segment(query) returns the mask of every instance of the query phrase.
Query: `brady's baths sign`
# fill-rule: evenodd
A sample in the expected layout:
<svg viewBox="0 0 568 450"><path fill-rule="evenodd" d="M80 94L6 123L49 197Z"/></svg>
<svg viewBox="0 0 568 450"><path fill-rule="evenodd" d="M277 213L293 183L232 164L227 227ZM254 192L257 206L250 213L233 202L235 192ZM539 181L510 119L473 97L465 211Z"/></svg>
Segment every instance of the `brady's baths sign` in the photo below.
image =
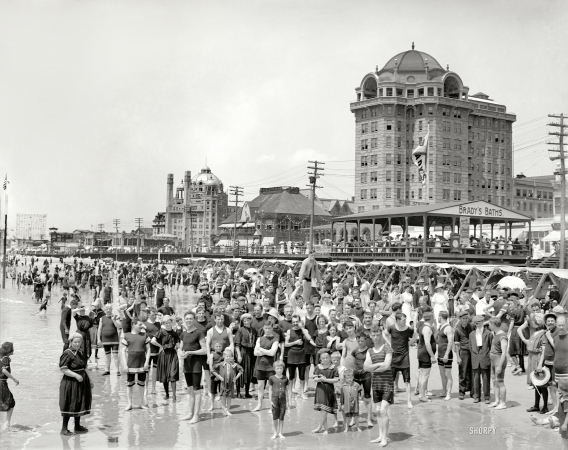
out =
<svg viewBox="0 0 568 450"><path fill-rule="evenodd" d="M499 217L503 217L504 213L502 208L498 208L485 206L479 206L459 205L459 215L466 216L478 216Z"/></svg>
<svg viewBox="0 0 568 450"><path fill-rule="evenodd" d="M474 201L439 209L431 214L437 214L452 215L473 218L504 219L502 220L521 220L519 221L531 220L531 218L522 215L516 212L495 205L484 201Z"/></svg>

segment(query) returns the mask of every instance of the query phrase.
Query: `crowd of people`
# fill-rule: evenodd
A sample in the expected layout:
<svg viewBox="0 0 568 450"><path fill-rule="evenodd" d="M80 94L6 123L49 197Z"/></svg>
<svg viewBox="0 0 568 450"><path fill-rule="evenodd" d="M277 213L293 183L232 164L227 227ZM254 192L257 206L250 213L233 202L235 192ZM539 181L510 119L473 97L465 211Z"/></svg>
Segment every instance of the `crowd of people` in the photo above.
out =
<svg viewBox="0 0 568 450"><path fill-rule="evenodd" d="M164 399L177 403L181 373L188 394L188 413L180 419L195 424L204 419L202 408L230 416L232 398L256 399L253 413L270 404L273 421L273 439L282 439L285 414L294 403L309 401L309 380L315 383L314 408L319 416L313 433L328 433L330 414L333 426L348 431L360 431L361 421L367 428L378 427L378 436L371 441L386 446L395 395L401 395L409 409L431 401L433 394L428 388L432 367L437 364L443 388L440 396L446 401L470 397L473 403L485 402L485 408L504 412L507 408L506 374L526 377L527 389L534 389L534 403L527 409L534 424L560 429L564 446L568 449L568 326L558 290L553 284L542 300L535 297L530 289L516 290L478 279L465 283L463 274L448 275L430 265L403 271L395 266L378 272L364 272L317 263L312 253L300 264L280 264L255 268L229 262L170 268L166 266L75 261L70 264L47 262L13 259L17 282L20 272L33 281L33 297L40 305L38 313L46 310L54 293L60 293L62 352L59 364L62 375L59 405L63 419L61 433L66 436L89 431L79 420L93 408L92 384L86 369L104 351L105 369L101 376L126 376L128 410L147 407L147 397L163 389ZM7 341L0 349L0 411L7 411L7 427L15 404L6 380L17 382L9 368L14 345ZM169 299L179 291L200 294L188 310L175 310ZM410 347L416 347L419 371L411 375ZM455 389L451 366L459 366L459 378ZM74 417L74 431L69 430L69 418ZM76 332L71 334L71 320L75 320Z"/></svg>

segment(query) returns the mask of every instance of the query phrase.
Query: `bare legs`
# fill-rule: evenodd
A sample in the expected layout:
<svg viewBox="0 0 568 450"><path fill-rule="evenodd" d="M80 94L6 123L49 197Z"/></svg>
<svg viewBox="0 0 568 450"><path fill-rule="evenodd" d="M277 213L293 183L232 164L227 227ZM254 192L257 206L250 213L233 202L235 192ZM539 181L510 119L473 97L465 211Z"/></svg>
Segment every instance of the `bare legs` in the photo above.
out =
<svg viewBox="0 0 568 450"><path fill-rule="evenodd" d="M258 405L252 411L254 412L259 411L262 409L262 405L264 393L265 385L266 381L264 380L258 380L258 386L257 390L258 400Z"/></svg>
<svg viewBox="0 0 568 450"><path fill-rule="evenodd" d="M419 371L420 374L419 379L419 397L420 401L425 402L431 401L426 397L427 389L427 385L430 373L431 368L420 368Z"/></svg>
<svg viewBox="0 0 568 450"><path fill-rule="evenodd" d="M442 366L439 366L440 373L442 381L443 393L441 396L443 396L445 401L451 400L451 392L453 381L451 372L451 368L446 368Z"/></svg>
<svg viewBox="0 0 568 450"><path fill-rule="evenodd" d="M374 404L377 409L378 417L378 421L379 435L376 439L371 441L371 443L379 443L380 447L385 447L387 444L387 440L389 425L389 414L388 416L389 408L389 403L383 400L380 404Z"/></svg>
<svg viewBox="0 0 568 450"><path fill-rule="evenodd" d="M320 416L320 421L319 425L316 429L312 430L312 433L318 433L322 432L323 434L327 434L327 412L325 411L320 411L321 415Z"/></svg>

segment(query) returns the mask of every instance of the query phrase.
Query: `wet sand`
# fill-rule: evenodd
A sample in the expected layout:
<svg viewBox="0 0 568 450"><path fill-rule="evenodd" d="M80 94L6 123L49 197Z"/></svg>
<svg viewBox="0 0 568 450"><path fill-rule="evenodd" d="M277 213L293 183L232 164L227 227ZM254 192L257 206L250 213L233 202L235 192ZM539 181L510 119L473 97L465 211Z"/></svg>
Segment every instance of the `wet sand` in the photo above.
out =
<svg viewBox="0 0 568 450"><path fill-rule="evenodd" d="M90 429L90 433L68 437L60 437L61 418L58 406L58 392L61 375L57 367L62 346L59 328L60 313L57 302L61 297L61 290L55 292L46 316L33 316L39 307L32 298L32 289L18 291L7 279L7 289L0 294L0 341L14 341L15 353L12 359L12 370L20 385L9 384L16 400L13 418L13 431L0 435L0 449L80 449L135 448L156 450L173 448L218 449L316 449L378 448L370 440L377 437L377 428L362 427L362 432L340 433L331 427L327 435L309 433L317 426L318 414L313 409L313 382L309 400L299 400L286 416L284 428L285 440L270 441L272 420L266 399L264 409L257 413L250 412L256 402L252 400L233 400L232 417L222 416L220 409L202 415L202 421L194 425L179 421L188 411L188 397L182 379L177 385L178 403L164 400L162 385L157 385L158 395L149 395L149 410L123 411L126 404L126 376L117 377L113 364L110 376L101 377L104 367L104 351L100 350L98 364L90 367L89 375L95 384L92 413L81 420ZM414 409L407 409L404 393L397 394L392 408L388 448L421 449L486 449L560 448L561 442L558 432L534 426L526 410L533 402L533 390L527 390L526 376L513 377L507 367L508 410L492 411L483 403L473 404L471 397L461 402L457 396L458 370L454 362L453 372L454 382L452 401L447 401L435 396L442 392L439 371L434 365L430 381L430 389L435 395L431 404L418 404L417 396L413 395ZM182 292L173 294L173 304L177 311L188 309L197 296ZM472 434L471 427L494 427L496 432L486 435ZM414 387L417 372L416 351L411 349L412 383ZM207 398L204 405L209 407L211 399ZM327 424L334 425L330 416Z"/></svg>

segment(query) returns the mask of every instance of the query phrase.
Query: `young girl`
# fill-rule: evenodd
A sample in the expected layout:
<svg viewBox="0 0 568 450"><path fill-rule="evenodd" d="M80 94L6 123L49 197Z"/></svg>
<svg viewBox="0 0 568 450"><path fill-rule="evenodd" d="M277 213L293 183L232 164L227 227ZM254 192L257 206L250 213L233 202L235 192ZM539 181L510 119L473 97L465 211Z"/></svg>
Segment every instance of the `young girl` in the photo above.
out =
<svg viewBox="0 0 568 450"><path fill-rule="evenodd" d="M234 385L242 374L243 370L241 366L234 362L233 350L230 348L226 348L223 353L224 361L217 364L212 367L212 374L219 380L220 384L221 401L223 413L228 416L233 415L230 413L231 401L234 395Z"/></svg>
<svg viewBox="0 0 568 450"><path fill-rule="evenodd" d="M347 433L350 425L349 420L353 420L354 431L362 432L359 426L359 399L362 387L358 383L354 382L354 371L348 368L344 373L344 382L340 389L340 408L342 409L344 420L344 432Z"/></svg>
<svg viewBox="0 0 568 450"><path fill-rule="evenodd" d="M163 316L163 323L165 328L159 330L157 334L151 339L151 343L159 348L157 378L163 384L166 394L164 398L169 400L169 383L171 382L173 402L177 402L176 391L176 382L179 381L179 360L176 351L180 342L179 335L172 329L173 323L171 316Z"/></svg>
<svg viewBox="0 0 568 450"><path fill-rule="evenodd" d="M319 426L311 432L316 433L322 432L327 435L327 413L337 414L337 406L334 388L334 384L339 381L339 377L337 369L331 363L331 359L327 349L321 349L319 355L320 363L315 367L313 380L317 382L314 405L314 409L321 412L321 417Z"/></svg>
<svg viewBox="0 0 568 450"><path fill-rule="evenodd" d="M339 382L335 385L334 390L336 397L337 404L339 405L339 399L341 387L344 381L344 373L346 369L345 366L341 365L341 353L337 352L331 353L331 361L334 367L337 369L339 377ZM335 423L334 421L334 427L338 427L337 413L334 416Z"/></svg>
<svg viewBox="0 0 568 450"><path fill-rule="evenodd" d="M328 335L326 338L326 347L332 354L338 351L339 346L341 345L341 338L337 334L337 327L334 325L330 325L328 328Z"/></svg>
<svg viewBox="0 0 568 450"><path fill-rule="evenodd" d="M7 413L5 422L1 429L4 432L10 429L11 425L11 419L14 407L15 407L15 401L7 383L8 378L12 379L16 385L19 385L19 381L11 374L11 369L10 365L11 361L10 356L12 356L14 352L13 344L10 342L4 342L0 348L0 410Z"/></svg>
<svg viewBox="0 0 568 450"><path fill-rule="evenodd" d="M269 397L271 400L272 405L273 427L274 435L270 438L273 440L277 438L285 439L282 433L285 414L287 408L289 392L288 386L289 382L288 378L283 374L285 366L282 361L278 360L274 364L275 375L270 376L268 383L269 387Z"/></svg>
<svg viewBox="0 0 568 450"><path fill-rule="evenodd" d="M220 392L221 386L220 381L217 376L213 372L213 368L220 365L224 361L223 346L221 342L216 342L213 345L213 351L210 356L208 367L210 367L210 379L211 401L211 405L209 409L206 409L207 413L213 411L215 402L221 400L220 396Z"/></svg>

